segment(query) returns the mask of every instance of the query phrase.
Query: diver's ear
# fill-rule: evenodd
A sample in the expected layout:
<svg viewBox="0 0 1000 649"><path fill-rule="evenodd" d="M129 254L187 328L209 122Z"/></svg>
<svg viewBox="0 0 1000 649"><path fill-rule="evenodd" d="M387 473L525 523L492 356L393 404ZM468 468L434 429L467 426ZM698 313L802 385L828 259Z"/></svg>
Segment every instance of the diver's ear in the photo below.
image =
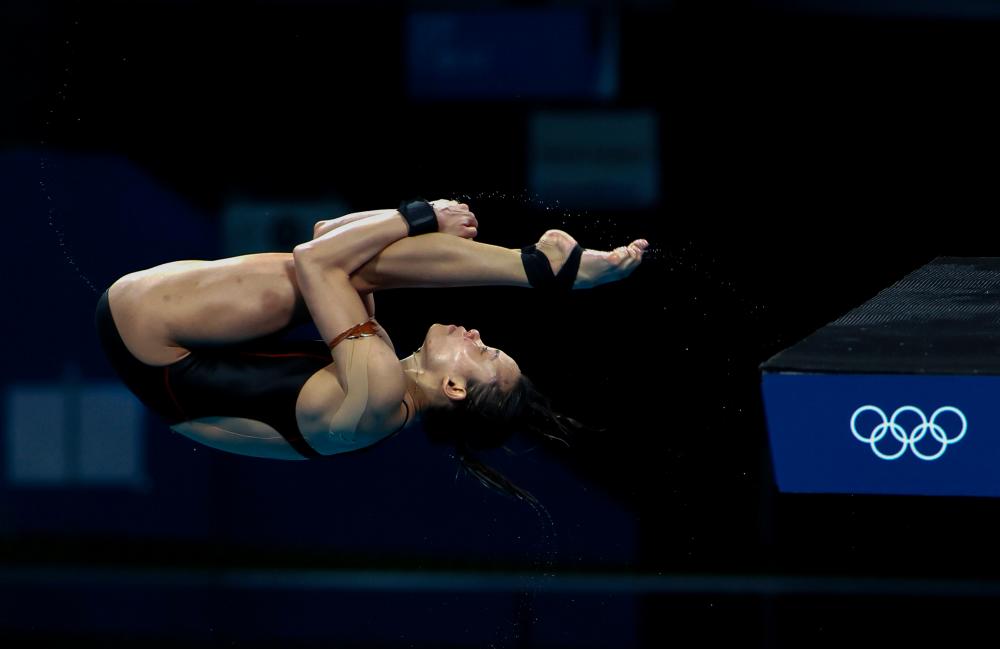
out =
<svg viewBox="0 0 1000 649"><path fill-rule="evenodd" d="M461 378L447 376L442 379L442 392L452 401L459 401L465 399L467 394L465 383Z"/></svg>

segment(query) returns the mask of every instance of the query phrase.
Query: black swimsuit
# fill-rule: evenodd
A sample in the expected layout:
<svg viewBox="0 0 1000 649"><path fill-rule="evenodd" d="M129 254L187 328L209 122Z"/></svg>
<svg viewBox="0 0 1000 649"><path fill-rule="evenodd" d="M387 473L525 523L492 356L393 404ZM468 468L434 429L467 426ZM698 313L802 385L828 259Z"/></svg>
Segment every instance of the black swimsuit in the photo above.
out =
<svg viewBox="0 0 1000 649"><path fill-rule="evenodd" d="M166 366L158 367L143 364L128 351L113 320L106 290L99 299L95 317L97 331L106 355L124 383L144 404L159 415L170 425L210 416L227 416L254 419L272 426L304 457L314 459L325 457L307 443L298 427L295 407L301 388L311 376L332 362L329 347L321 340L279 340L275 335L234 346L199 348L183 358ZM396 435L403 427L382 440Z"/></svg>

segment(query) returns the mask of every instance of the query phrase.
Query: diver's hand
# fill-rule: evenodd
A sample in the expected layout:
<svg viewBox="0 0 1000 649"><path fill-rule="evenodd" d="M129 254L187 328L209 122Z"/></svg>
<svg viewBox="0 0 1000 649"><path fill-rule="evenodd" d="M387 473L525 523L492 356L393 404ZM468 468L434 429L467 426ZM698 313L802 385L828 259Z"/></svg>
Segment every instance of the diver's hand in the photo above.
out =
<svg viewBox="0 0 1000 649"><path fill-rule="evenodd" d="M467 204L451 200L440 199L430 202L437 218L438 232L469 239L474 239L478 232L478 222L474 214L469 209Z"/></svg>
<svg viewBox="0 0 1000 649"><path fill-rule="evenodd" d="M607 252L587 249L582 251L579 269L572 289L585 289L623 279L632 273L642 260L643 254L648 247L648 242L643 239L637 239L627 246L623 246ZM553 273L558 273L578 242L567 233L561 230L548 230L536 245L537 249L543 252L549 260Z"/></svg>

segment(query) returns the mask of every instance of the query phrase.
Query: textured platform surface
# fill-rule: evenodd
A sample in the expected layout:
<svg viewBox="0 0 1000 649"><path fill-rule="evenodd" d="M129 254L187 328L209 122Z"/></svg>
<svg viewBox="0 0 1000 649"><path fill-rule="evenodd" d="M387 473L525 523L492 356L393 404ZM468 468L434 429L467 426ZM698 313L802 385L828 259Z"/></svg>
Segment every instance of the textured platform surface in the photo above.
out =
<svg viewBox="0 0 1000 649"><path fill-rule="evenodd" d="M1000 257L974 258L939 257L876 295L870 300L820 329L797 344L779 353L761 365L762 371L771 372L965 374L1000 374Z"/></svg>

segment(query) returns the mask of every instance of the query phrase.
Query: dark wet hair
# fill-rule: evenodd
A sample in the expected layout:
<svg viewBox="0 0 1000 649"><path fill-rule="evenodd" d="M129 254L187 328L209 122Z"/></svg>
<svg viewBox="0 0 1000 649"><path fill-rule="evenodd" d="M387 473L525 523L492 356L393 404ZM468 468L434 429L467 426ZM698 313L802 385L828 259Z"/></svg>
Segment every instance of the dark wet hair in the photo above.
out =
<svg viewBox="0 0 1000 649"><path fill-rule="evenodd" d="M466 399L452 403L450 407L430 409L423 413L423 425L430 441L435 444L454 446L460 468L490 489L537 504L537 499L530 493L515 485L494 469L485 464L476 456L476 452L502 447L509 455L514 453L505 444L518 432L541 443L557 443L570 447L570 441L583 432L595 430L553 410L549 399L537 389L532 381L522 373L515 385L505 393L497 383L480 382L474 379L468 379Z"/></svg>

